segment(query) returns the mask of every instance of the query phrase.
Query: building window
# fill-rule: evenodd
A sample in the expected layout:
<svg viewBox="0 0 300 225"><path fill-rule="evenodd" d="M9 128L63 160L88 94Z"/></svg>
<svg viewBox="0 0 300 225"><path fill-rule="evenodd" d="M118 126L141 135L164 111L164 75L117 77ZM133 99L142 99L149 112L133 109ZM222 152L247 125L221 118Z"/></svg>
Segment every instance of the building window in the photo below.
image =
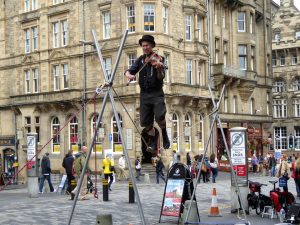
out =
<svg viewBox="0 0 300 225"><path fill-rule="evenodd" d="M235 95L233 98L233 113L237 113L237 98Z"/></svg>
<svg viewBox="0 0 300 225"><path fill-rule="evenodd" d="M254 113L254 100L252 97L250 100L250 114L253 115Z"/></svg>
<svg viewBox="0 0 300 225"><path fill-rule="evenodd" d="M30 10L30 0L24 0L24 8L25 12L29 12Z"/></svg>
<svg viewBox="0 0 300 225"><path fill-rule="evenodd" d="M252 68L250 68L253 72L255 69L255 47L253 46L251 46L251 60L250 58L251 62L250 60L250 67Z"/></svg>
<svg viewBox="0 0 300 225"><path fill-rule="evenodd" d="M199 150L203 150L204 148L203 142L204 138L204 128L203 123L204 123L202 115L200 115L199 118L199 126L198 141L199 142L198 145L199 145L198 148Z"/></svg>
<svg viewBox="0 0 300 225"><path fill-rule="evenodd" d="M238 20L237 18L238 26L238 32L245 32L245 12L238 12Z"/></svg>
<svg viewBox="0 0 300 225"><path fill-rule="evenodd" d="M280 66L285 66L285 57L286 56L282 55L280 57Z"/></svg>
<svg viewBox="0 0 300 225"><path fill-rule="evenodd" d="M205 62L206 61L200 60L198 62L198 71L199 85L201 86L205 86L205 71L204 73L205 67Z"/></svg>
<svg viewBox="0 0 300 225"><path fill-rule="evenodd" d="M106 39L110 38L110 29L111 17L110 12L103 12L103 38Z"/></svg>
<svg viewBox="0 0 300 225"><path fill-rule="evenodd" d="M226 9L228 8L223 8L222 6L221 10L222 8L222 27L225 28L226 28Z"/></svg>
<svg viewBox="0 0 300 225"><path fill-rule="evenodd" d="M24 30L25 34L25 53L29 53L38 49L38 31L37 27L33 27Z"/></svg>
<svg viewBox="0 0 300 225"><path fill-rule="evenodd" d="M154 4L144 4L144 31L155 31L155 25L154 23L155 19L155 15Z"/></svg>
<svg viewBox="0 0 300 225"><path fill-rule="evenodd" d="M30 29L26 29L25 32L25 53L30 53Z"/></svg>
<svg viewBox="0 0 300 225"><path fill-rule="evenodd" d="M275 67L277 64L276 55L273 54L272 57L272 67Z"/></svg>
<svg viewBox="0 0 300 225"><path fill-rule="evenodd" d="M216 2L214 5L214 24L217 25L218 23L218 5Z"/></svg>
<svg viewBox="0 0 300 225"><path fill-rule="evenodd" d="M293 83L293 90L296 91L300 91L300 79L295 79L295 81Z"/></svg>
<svg viewBox="0 0 300 225"><path fill-rule="evenodd" d="M110 79L111 73L111 58L104 58L104 65L106 73L108 79Z"/></svg>
<svg viewBox="0 0 300 225"><path fill-rule="evenodd" d="M192 83L192 61L191 59L187 59L186 62L186 83L191 85Z"/></svg>
<svg viewBox="0 0 300 225"><path fill-rule="evenodd" d="M113 116L112 121L112 137L113 135L112 142L112 147L114 152L116 150L115 146L116 144L120 144L122 143L121 141L121 137L120 132L118 128L117 123L115 116ZM118 115L121 127L123 127L122 120L122 118L120 114L118 112Z"/></svg>
<svg viewBox="0 0 300 225"><path fill-rule="evenodd" d="M224 109L223 107L224 113L226 113L228 112L228 97L225 97L224 95Z"/></svg>
<svg viewBox="0 0 300 225"><path fill-rule="evenodd" d="M134 63L136 59L136 54L128 54L128 68L130 68Z"/></svg>
<svg viewBox="0 0 300 225"><path fill-rule="evenodd" d="M300 30L299 30L295 32L295 37L296 39L300 39Z"/></svg>
<svg viewBox="0 0 300 225"><path fill-rule="evenodd" d="M246 70L247 68L247 46L245 45L240 45L238 46L239 62L239 66L241 70Z"/></svg>
<svg viewBox="0 0 300 225"><path fill-rule="evenodd" d="M172 150L176 150L178 153L179 149L179 122L178 117L176 113L175 112L172 116L173 133L173 143Z"/></svg>
<svg viewBox="0 0 300 225"><path fill-rule="evenodd" d="M54 22L53 25L53 47L55 48L59 47L59 24L58 22Z"/></svg>
<svg viewBox="0 0 300 225"><path fill-rule="evenodd" d="M131 33L135 32L135 7L132 3L132 5L128 5L127 8L127 28L129 33Z"/></svg>
<svg viewBox="0 0 300 225"><path fill-rule="evenodd" d="M167 34L168 32L168 8L167 6L163 6L163 10L162 8L163 12L163 33Z"/></svg>
<svg viewBox="0 0 300 225"><path fill-rule="evenodd" d="M215 39L215 64L218 64L219 62L219 39Z"/></svg>
<svg viewBox="0 0 300 225"><path fill-rule="evenodd" d="M292 54L291 59L291 65L296 65L297 63L297 55L296 54Z"/></svg>
<svg viewBox="0 0 300 225"><path fill-rule="evenodd" d="M96 151L98 152L102 152L102 147L101 145L103 141L104 135L104 130L103 125L101 120L100 123L100 124L96 133L95 132L96 127L98 118L99 118L99 114L95 114L91 119L91 138L94 134L94 141L93 152L95 152L95 150L94 146L96 145Z"/></svg>
<svg viewBox="0 0 300 225"><path fill-rule="evenodd" d="M71 149L75 152L79 151L78 150L78 119L79 118L75 117L74 118L73 117L69 123L69 149Z"/></svg>
<svg viewBox="0 0 300 225"><path fill-rule="evenodd" d="M65 0L53 0L53 5L65 2Z"/></svg>
<svg viewBox="0 0 300 225"><path fill-rule="evenodd" d="M300 127L294 127L295 131L294 129L295 137L295 148L296 150L300 150Z"/></svg>
<svg viewBox="0 0 300 225"><path fill-rule="evenodd" d="M192 29L191 31L191 17L190 15L186 15L186 19L185 23L186 27L186 34L185 36L187 41L191 41L192 37L191 36Z"/></svg>
<svg viewBox="0 0 300 225"><path fill-rule="evenodd" d="M68 25L67 20L63 20L62 22L61 20L62 34L62 39L61 37L62 41L62 46L66 46L67 45L68 37Z"/></svg>
<svg viewBox="0 0 300 225"><path fill-rule="evenodd" d="M279 81L275 81L273 88L273 92L284 92L285 90L285 85L284 81L280 80Z"/></svg>
<svg viewBox="0 0 300 225"><path fill-rule="evenodd" d="M33 42L32 40L33 44L33 50L37 50L38 48L38 31L37 27L33 27L32 30L32 36Z"/></svg>
<svg viewBox="0 0 300 225"><path fill-rule="evenodd" d="M250 13L250 19L249 30L252 35L253 32L253 15L254 14Z"/></svg>
<svg viewBox="0 0 300 225"><path fill-rule="evenodd" d="M278 42L281 40L281 34L279 33L275 33L274 35L274 39L277 43Z"/></svg>
<svg viewBox="0 0 300 225"><path fill-rule="evenodd" d="M168 69L166 70L165 71L165 82L169 83L170 82L169 69L170 71L169 66L170 66L169 63L169 54L165 53L164 56L164 60L165 58L164 63Z"/></svg>
<svg viewBox="0 0 300 225"><path fill-rule="evenodd" d="M191 151L191 142L192 144L191 135L191 119L189 114L186 114L185 117L184 125L185 123L184 132L185 146L185 150L187 151Z"/></svg>
<svg viewBox="0 0 300 225"><path fill-rule="evenodd" d="M39 91L39 73L38 68L34 68L33 71L33 86L34 90L33 91L34 93L38 93Z"/></svg>
<svg viewBox="0 0 300 225"><path fill-rule="evenodd" d="M30 93L30 70L25 70L25 92L26 94Z"/></svg>
<svg viewBox="0 0 300 225"><path fill-rule="evenodd" d="M223 66L226 67L227 65L228 50L228 43L229 42L225 41L223 43Z"/></svg>
<svg viewBox="0 0 300 225"><path fill-rule="evenodd" d="M69 79L68 75L69 77L68 72L68 64L63 64L62 67L63 83L64 87L62 88L67 89L69 88Z"/></svg>
<svg viewBox="0 0 300 225"><path fill-rule="evenodd" d="M300 99L295 99L293 100L294 110L294 116L296 117L300 117Z"/></svg>
<svg viewBox="0 0 300 225"><path fill-rule="evenodd" d="M51 124L52 136L52 152L55 153L60 153L60 123L58 118L56 117L54 118L53 119Z"/></svg>
<svg viewBox="0 0 300 225"><path fill-rule="evenodd" d="M31 117L29 116L27 117L25 117L25 130L26 134L31 133Z"/></svg>
<svg viewBox="0 0 300 225"><path fill-rule="evenodd" d="M274 131L275 141L275 149L280 150L286 150L287 148L287 132L286 127L275 127Z"/></svg>
<svg viewBox="0 0 300 225"><path fill-rule="evenodd" d="M273 100L274 114L274 118L286 118L287 116L287 100L283 99L275 99L277 100Z"/></svg>
<svg viewBox="0 0 300 225"><path fill-rule="evenodd" d="M202 19L200 15L197 15L197 25L198 37L198 41L201 42L202 40Z"/></svg>
<svg viewBox="0 0 300 225"><path fill-rule="evenodd" d="M54 65L53 67L54 83L54 91L60 90L59 70L59 65Z"/></svg>

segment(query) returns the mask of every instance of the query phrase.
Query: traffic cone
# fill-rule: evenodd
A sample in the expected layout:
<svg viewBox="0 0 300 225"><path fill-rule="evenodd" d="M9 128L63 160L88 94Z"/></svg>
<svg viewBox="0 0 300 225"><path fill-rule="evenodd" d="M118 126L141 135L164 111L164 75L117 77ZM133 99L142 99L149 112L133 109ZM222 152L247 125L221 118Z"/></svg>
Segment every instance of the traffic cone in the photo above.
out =
<svg viewBox="0 0 300 225"><path fill-rule="evenodd" d="M219 214L219 210L217 200L216 188L213 188L212 193L212 200L210 209L210 213L209 217L217 217L221 216Z"/></svg>

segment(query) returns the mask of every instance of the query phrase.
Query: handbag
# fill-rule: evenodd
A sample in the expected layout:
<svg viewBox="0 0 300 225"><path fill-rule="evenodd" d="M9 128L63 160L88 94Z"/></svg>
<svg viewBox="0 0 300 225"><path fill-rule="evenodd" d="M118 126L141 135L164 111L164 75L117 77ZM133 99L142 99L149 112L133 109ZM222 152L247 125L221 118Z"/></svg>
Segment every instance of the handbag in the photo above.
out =
<svg viewBox="0 0 300 225"><path fill-rule="evenodd" d="M204 165L206 164L202 164L201 171L206 172L207 170L206 166Z"/></svg>

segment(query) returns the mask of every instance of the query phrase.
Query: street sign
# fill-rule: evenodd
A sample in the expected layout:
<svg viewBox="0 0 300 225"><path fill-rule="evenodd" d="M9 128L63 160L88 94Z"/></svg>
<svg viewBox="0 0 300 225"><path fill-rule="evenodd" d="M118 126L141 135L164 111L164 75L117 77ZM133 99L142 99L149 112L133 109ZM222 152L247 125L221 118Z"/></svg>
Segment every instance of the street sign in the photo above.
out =
<svg viewBox="0 0 300 225"><path fill-rule="evenodd" d="M246 165L246 161L245 146L245 133L243 132L238 131L236 132L231 132L231 156L232 164L235 165Z"/></svg>

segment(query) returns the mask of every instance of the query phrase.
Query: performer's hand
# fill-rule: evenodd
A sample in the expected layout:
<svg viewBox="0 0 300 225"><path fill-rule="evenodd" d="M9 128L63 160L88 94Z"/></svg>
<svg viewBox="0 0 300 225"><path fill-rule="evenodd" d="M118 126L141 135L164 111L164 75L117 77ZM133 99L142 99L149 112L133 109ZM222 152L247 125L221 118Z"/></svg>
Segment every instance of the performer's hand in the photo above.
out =
<svg viewBox="0 0 300 225"><path fill-rule="evenodd" d="M129 73L131 72L127 71L126 70L125 76L127 77L128 81L129 82L135 79L135 76Z"/></svg>
<svg viewBox="0 0 300 225"><path fill-rule="evenodd" d="M163 63L161 62L157 62L155 66L156 69L160 69L163 68Z"/></svg>

